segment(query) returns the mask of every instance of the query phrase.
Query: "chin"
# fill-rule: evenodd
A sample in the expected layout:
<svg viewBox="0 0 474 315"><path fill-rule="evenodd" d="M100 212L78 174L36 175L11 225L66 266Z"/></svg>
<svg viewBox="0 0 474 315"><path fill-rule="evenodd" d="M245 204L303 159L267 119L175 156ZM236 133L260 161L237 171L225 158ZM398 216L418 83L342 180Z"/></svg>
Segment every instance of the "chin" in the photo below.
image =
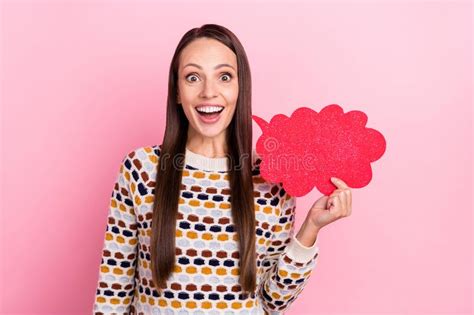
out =
<svg viewBox="0 0 474 315"><path fill-rule="evenodd" d="M194 130L195 128L196 132L205 137L211 138L219 135L224 132L226 128L224 127L225 125L226 124L221 121L220 121L215 124L207 124L202 122L199 117L194 117L195 119L195 125ZM225 117L220 117L223 118Z"/></svg>
<svg viewBox="0 0 474 315"><path fill-rule="evenodd" d="M223 132L225 131L225 129L217 128L213 127L205 128L200 127L197 131L201 136L209 138L217 137L219 135Z"/></svg>

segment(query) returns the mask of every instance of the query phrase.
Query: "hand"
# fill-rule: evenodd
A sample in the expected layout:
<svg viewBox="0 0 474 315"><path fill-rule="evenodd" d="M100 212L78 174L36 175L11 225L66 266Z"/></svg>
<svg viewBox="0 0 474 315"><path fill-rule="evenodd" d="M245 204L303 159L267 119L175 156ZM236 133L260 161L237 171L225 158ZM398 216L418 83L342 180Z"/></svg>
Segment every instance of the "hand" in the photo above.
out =
<svg viewBox="0 0 474 315"><path fill-rule="evenodd" d="M323 196L314 203L308 214L307 221L309 222L319 230L320 228L341 218L349 216L352 210L352 194L350 188L345 182L338 178L334 178L334 180L330 180L336 185L337 188L330 196Z"/></svg>

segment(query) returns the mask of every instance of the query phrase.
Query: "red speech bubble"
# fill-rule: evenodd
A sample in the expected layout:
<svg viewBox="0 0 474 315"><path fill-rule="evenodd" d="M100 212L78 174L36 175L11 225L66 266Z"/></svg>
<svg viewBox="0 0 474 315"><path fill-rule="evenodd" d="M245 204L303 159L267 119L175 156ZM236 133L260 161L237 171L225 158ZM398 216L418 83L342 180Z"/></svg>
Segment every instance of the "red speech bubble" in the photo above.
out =
<svg viewBox="0 0 474 315"><path fill-rule="evenodd" d="M382 134L374 129L366 128L367 116L364 112L355 110L344 113L342 108L336 104L331 104L323 108L319 113L307 107L301 107L295 110L290 117L280 114L275 115L269 123L257 116L251 115L261 129L263 134L258 138L256 145L256 151L262 160L260 164L260 174L266 180L273 183L281 183L290 196L304 196L315 187L325 195L329 195L337 188L330 180L331 176L342 179L350 188L360 188L368 185L372 177L371 163L379 159L386 150L386 141Z"/></svg>

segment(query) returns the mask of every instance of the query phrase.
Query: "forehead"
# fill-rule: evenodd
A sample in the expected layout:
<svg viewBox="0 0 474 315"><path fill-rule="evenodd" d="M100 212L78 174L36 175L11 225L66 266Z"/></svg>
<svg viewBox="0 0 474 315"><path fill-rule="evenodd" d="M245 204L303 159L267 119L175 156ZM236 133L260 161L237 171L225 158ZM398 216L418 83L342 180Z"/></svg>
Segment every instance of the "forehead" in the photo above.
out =
<svg viewBox="0 0 474 315"><path fill-rule="evenodd" d="M217 40L208 38L198 38L186 46L182 51L180 57L180 69L189 63L195 63L205 68L213 69L215 65L223 63L228 63L237 69L237 59L235 53L228 47Z"/></svg>

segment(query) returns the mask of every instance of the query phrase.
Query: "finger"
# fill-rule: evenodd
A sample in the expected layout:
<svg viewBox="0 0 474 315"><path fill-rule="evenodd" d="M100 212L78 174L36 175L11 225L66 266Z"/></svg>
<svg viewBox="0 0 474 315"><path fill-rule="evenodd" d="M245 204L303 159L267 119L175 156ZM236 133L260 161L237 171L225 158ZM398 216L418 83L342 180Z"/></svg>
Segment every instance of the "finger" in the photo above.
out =
<svg viewBox="0 0 474 315"><path fill-rule="evenodd" d="M338 189L334 190L332 194L328 197L333 197L344 194L346 193L346 189Z"/></svg>
<svg viewBox="0 0 474 315"><path fill-rule="evenodd" d="M334 199L335 199L337 195L334 195L328 199L327 205L327 209L331 210L332 206L333 208L335 204L334 203Z"/></svg>
<svg viewBox="0 0 474 315"><path fill-rule="evenodd" d="M344 212L347 216L348 215L351 207L352 207L351 194L352 196L350 188L348 189L338 189L334 190L330 197L335 196L339 196L344 195L343 199L341 199L341 205L343 206Z"/></svg>
<svg viewBox="0 0 474 315"><path fill-rule="evenodd" d="M349 187L342 179L335 177L331 177L331 180L334 185L337 185L335 186L342 189L346 188L350 188Z"/></svg>
<svg viewBox="0 0 474 315"><path fill-rule="evenodd" d="M352 193L350 189L348 189L345 191L346 197L347 195L347 200L348 208L351 208L352 206Z"/></svg>
<svg viewBox="0 0 474 315"><path fill-rule="evenodd" d="M332 194L328 196L331 197L332 197L337 195L344 190L340 189L336 189L332 192Z"/></svg>
<svg viewBox="0 0 474 315"><path fill-rule="evenodd" d="M339 198L336 195L332 201L332 205L329 210L330 210L330 213L335 217L339 218L341 215L341 206Z"/></svg>
<svg viewBox="0 0 474 315"><path fill-rule="evenodd" d="M338 194L337 197L338 198L340 202L341 212L342 215L347 216L347 208L348 210L347 204L347 200L346 196L344 192L342 192Z"/></svg>
<svg viewBox="0 0 474 315"><path fill-rule="evenodd" d="M317 200L313 203L312 208L322 208L326 209L327 204L327 200L330 198L327 196L323 196Z"/></svg>

